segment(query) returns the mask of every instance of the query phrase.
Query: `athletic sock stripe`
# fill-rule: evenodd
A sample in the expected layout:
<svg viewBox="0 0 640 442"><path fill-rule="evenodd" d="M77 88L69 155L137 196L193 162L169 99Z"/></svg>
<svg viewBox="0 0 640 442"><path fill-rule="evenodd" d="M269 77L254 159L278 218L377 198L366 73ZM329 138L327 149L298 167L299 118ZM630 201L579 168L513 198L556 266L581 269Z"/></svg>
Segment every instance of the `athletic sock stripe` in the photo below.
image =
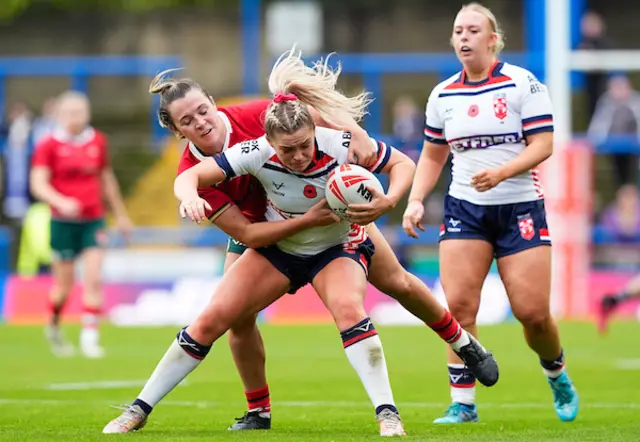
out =
<svg viewBox="0 0 640 442"><path fill-rule="evenodd" d="M377 330L374 329L367 332L354 337L354 338L348 340L343 342L344 349L356 343L373 336L378 335Z"/></svg>

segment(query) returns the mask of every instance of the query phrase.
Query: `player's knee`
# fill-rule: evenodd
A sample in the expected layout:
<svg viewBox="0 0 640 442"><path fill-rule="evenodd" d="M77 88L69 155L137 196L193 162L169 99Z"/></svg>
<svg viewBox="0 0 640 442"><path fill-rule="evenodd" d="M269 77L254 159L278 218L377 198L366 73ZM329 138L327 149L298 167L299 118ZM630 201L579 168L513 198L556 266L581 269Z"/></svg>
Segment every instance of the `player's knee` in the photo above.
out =
<svg viewBox="0 0 640 442"><path fill-rule="evenodd" d="M527 329L535 333L542 333L546 332L553 322L550 320L551 316L549 310L534 305L530 305L522 308L514 309L513 313L517 320Z"/></svg>
<svg viewBox="0 0 640 442"><path fill-rule="evenodd" d="M257 317L253 315L235 322L231 327L229 331L229 335L230 339L241 339L245 337L253 336L253 334L257 332L256 318Z"/></svg>
<svg viewBox="0 0 640 442"><path fill-rule="evenodd" d="M464 328L474 325L476 322L476 318L478 311L478 307L477 303L467 297L460 296L456 297L448 298L447 301L450 312L460 325Z"/></svg>
<svg viewBox="0 0 640 442"><path fill-rule="evenodd" d="M192 335L197 341L205 345L208 345L216 340L231 328L231 321L228 319L229 315L225 315L225 311L219 310L212 312L205 311L191 324L190 329L194 330Z"/></svg>
<svg viewBox="0 0 640 442"><path fill-rule="evenodd" d="M367 316L362 303L361 303L343 301L335 303L331 308L331 312L334 318L336 325L339 330L345 330L353 326L362 320Z"/></svg>

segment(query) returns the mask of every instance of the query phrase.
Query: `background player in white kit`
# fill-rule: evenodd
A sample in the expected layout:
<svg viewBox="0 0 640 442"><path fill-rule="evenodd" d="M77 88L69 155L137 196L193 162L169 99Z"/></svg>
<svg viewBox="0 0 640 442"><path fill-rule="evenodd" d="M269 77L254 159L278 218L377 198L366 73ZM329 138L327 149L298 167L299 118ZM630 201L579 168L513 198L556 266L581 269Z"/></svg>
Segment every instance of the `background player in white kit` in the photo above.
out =
<svg viewBox="0 0 640 442"><path fill-rule="evenodd" d="M448 144L453 155L452 181L445 202L444 220L440 230L440 276L450 310L465 329L477 336L475 320L479 309L481 289L494 257L508 295L513 313L523 326L527 343L538 355L553 392L556 413L563 422L575 419L578 411L578 396L566 372L564 358L556 324L550 313L551 244L546 219L542 189L535 168L552 154L553 146L552 108L546 87L525 69L498 61L496 57L504 45L495 16L486 8L475 2L462 7L455 20L451 42L464 68L461 72L436 86L431 94L426 108L425 141L402 225L410 236L416 237L424 211L423 200L433 189L449 156ZM455 423L478 421L475 403L475 379L454 354L449 353L449 371L453 404L436 423Z"/></svg>

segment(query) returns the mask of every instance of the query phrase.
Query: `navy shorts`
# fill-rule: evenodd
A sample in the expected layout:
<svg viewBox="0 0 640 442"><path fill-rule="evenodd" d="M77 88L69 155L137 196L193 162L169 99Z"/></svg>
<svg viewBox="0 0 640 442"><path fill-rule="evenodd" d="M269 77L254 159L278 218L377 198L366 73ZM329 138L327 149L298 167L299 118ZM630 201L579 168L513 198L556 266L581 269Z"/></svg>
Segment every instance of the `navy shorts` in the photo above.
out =
<svg viewBox="0 0 640 442"><path fill-rule="evenodd" d="M338 245L330 248L314 256L304 257L289 254L284 252L274 245L256 249L256 251L268 259L273 266L290 280L290 288L288 293L293 294L299 289L305 285L312 282L316 275L331 262L338 258L345 257L353 260L359 263L362 267L366 276L375 248L373 243L368 237L364 242L360 243L356 248L348 248L342 245Z"/></svg>
<svg viewBox="0 0 640 442"><path fill-rule="evenodd" d="M494 256L498 258L514 254L527 249L542 245L551 245L543 199L527 202L499 205L478 205L446 195L445 199L444 218L440 228L440 241L450 239L479 239L484 240L492 244L494 248Z"/></svg>

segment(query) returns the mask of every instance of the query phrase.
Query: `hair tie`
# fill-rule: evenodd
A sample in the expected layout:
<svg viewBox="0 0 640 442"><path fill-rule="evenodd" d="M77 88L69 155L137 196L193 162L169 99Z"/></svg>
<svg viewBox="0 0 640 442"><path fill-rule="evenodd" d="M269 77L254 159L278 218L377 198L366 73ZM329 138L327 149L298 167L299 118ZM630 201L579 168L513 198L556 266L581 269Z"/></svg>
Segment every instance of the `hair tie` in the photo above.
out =
<svg viewBox="0 0 640 442"><path fill-rule="evenodd" d="M296 95L291 93L288 94L276 93L273 100L276 103L280 103L286 101L295 101L298 99Z"/></svg>

